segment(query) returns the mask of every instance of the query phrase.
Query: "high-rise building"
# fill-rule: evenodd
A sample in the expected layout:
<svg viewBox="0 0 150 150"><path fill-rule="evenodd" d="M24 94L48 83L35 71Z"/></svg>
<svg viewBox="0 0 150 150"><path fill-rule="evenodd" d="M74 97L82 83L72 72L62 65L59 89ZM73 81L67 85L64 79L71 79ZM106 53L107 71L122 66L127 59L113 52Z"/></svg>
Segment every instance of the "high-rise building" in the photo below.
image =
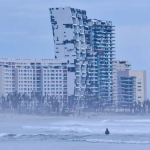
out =
<svg viewBox="0 0 150 150"><path fill-rule="evenodd" d="M111 21L106 21L87 19L86 12L85 10L81 10L68 7L62 8L50 8L50 13L53 33L55 49L55 58L67 58L69 62L71 68L76 71L72 75L72 79L75 79L75 86L73 80L71 84L75 87L75 96L83 96L85 92L85 89L91 94L99 97L105 101L111 101L112 97L113 67L112 62L114 58L114 45L113 41L114 37L114 27Z"/></svg>
<svg viewBox="0 0 150 150"><path fill-rule="evenodd" d="M116 106L118 102L118 71L122 71L129 70L131 69L131 65L128 61L124 60L113 60L113 101Z"/></svg>
<svg viewBox="0 0 150 150"><path fill-rule="evenodd" d="M76 9L69 7L63 7L65 8L59 7L61 8L50 8L50 15L52 27L54 42L55 54L55 58L65 58L67 59L69 64L68 68L69 76L68 75L70 87L74 87L72 89L72 94L76 94L74 95L79 99L83 97L86 87L86 60L85 62L86 56L86 47L87 47L85 39L85 31L84 29L87 25L87 20L86 11L84 10Z"/></svg>
<svg viewBox="0 0 150 150"><path fill-rule="evenodd" d="M113 26L111 21L105 21L94 19L89 19L88 22L89 32L88 32L86 37L88 46L92 48L91 49L92 53L87 53L88 66L89 72L91 72L94 74L90 75L90 81L88 81L92 84L88 86L90 88L92 93L97 95L97 93L101 100L110 102L111 100L112 102L113 79L113 62L115 53L114 48L114 26ZM92 58L93 56L93 60Z"/></svg>
<svg viewBox="0 0 150 150"><path fill-rule="evenodd" d="M116 104L117 108L129 108L133 106L136 100L136 77L134 76L130 76L130 71L128 70L121 70L123 71L118 71L117 74L117 95Z"/></svg>

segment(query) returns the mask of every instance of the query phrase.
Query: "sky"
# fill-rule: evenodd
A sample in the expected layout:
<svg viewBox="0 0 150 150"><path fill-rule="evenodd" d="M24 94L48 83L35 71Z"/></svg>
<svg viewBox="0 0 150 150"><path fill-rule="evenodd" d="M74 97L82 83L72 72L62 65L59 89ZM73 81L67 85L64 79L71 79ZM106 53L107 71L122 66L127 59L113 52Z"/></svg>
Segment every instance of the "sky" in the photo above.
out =
<svg viewBox="0 0 150 150"><path fill-rule="evenodd" d="M133 70L147 70L147 86L148 88L147 93L150 89L150 81L149 77L150 69L150 20L150 0L0 0L0 57L25 58L54 58L54 48L51 25L50 20L49 7L61 7L68 6L81 9L86 10L88 18L92 19L107 20L112 21L115 28L116 59L124 60L128 60L132 65ZM148 93L148 97L150 98L150 93Z"/></svg>

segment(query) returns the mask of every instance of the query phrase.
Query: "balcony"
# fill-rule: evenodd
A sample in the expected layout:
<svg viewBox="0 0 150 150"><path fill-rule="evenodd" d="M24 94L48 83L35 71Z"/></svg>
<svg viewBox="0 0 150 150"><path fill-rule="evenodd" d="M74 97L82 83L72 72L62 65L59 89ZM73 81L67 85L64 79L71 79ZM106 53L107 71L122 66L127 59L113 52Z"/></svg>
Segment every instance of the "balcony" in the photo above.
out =
<svg viewBox="0 0 150 150"><path fill-rule="evenodd" d="M82 15L81 14L77 14L77 18L82 18Z"/></svg>
<svg viewBox="0 0 150 150"><path fill-rule="evenodd" d="M73 25L77 26L77 21L73 21Z"/></svg>
<svg viewBox="0 0 150 150"><path fill-rule="evenodd" d="M76 13L72 13L72 18L76 18Z"/></svg>

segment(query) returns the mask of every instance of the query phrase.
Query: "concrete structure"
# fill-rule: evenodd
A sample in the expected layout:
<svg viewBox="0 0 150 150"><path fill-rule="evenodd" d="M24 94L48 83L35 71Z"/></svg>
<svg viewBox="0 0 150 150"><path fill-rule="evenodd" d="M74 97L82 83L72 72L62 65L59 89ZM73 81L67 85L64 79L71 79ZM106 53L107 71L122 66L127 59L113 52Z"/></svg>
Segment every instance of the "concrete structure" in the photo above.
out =
<svg viewBox="0 0 150 150"><path fill-rule="evenodd" d="M69 70L71 73L70 77L68 77L70 81L70 87L74 87L74 92L77 99L81 99L84 94L86 86L86 60L85 62L86 54L86 45L87 47L85 40L85 31L84 29L87 24L86 25L87 20L86 11L84 10L76 9L69 7L63 7L65 8L59 7L61 8L50 8L50 15L52 27L54 41L55 53L55 58L65 58L68 60L69 66Z"/></svg>
<svg viewBox="0 0 150 150"><path fill-rule="evenodd" d="M50 95L54 95L58 97L67 98L69 94L70 95L73 95L73 88L68 85L70 81L69 81L67 77L69 76L67 60L63 59L54 59L56 60L50 59L18 59L4 58L0 58L0 95L8 96L6 95L9 93L14 92L16 91L20 93L26 93L30 95L32 91L41 93L44 95L45 93Z"/></svg>
<svg viewBox="0 0 150 150"><path fill-rule="evenodd" d="M130 76L132 76L136 77L136 101L139 102L137 101L144 102L146 99L147 101L147 86L146 83L147 83L146 79L147 81L146 76L146 71L134 70L130 70L129 73Z"/></svg>
<svg viewBox="0 0 150 150"><path fill-rule="evenodd" d="M121 85L118 85L120 78L119 80L118 72L123 72L125 73L120 75L122 76L122 80L123 79L127 78L128 78L128 82L130 79L130 83L134 84L132 83L134 82L131 82L133 76L136 80L135 81L135 90L136 88L135 95L136 93L135 97L135 101L137 101L138 103L138 101L142 102L147 99L147 95L146 78L146 71L137 71L131 70L131 65L128 61L122 60L114 60L113 63L113 100L115 105L118 105L119 99L119 94L118 96L119 89ZM123 74L124 76L124 78L123 78Z"/></svg>
<svg viewBox="0 0 150 150"><path fill-rule="evenodd" d="M113 26L111 21L105 21L94 19L89 19L88 22L89 31L86 35L87 44L90 48L91 46L91 52L88 52L87 55L91 57L87 57L89 72L92 72L93 74L94 75L90 75L90 81L91 85L89 85L90 90L94 95L98 95L103 101L112 101L113 75L113 66L112 62L114 59L114 42L113 44L114 38L114 26ZM92 59L93 56L93 61Z"/></svg>
<svg viewBox="0 0 150 150"><path fill-rule="evenodd" d="M125 70L123 71L118 71L117 76L118 76L117 83L118 87L117 85L117 93L118 91L117 96L118 96L117 99L117 107L128 108L132 106L133 106L133 105L136 100L136 77L132 76L130 76L130 72L129 70Z"/></svg>
<svg viewBox="0 0 150 150"><path fill-rule="evenodd" d="M70 66L74 72L71 77L76 81L71 83L75 88L75 95L79 98L83 97L86 89L90 94L98 96L102 99L107 101L112 100L112 84L113 80L112 78L113 74L113 70L112 61L114 57L114 53L113 46L114 45L113 41L114 28L111 21L106 21L91 19L87 20L86 11L84 10L76 9L69 7L63 7L65 8L59 7L61 8L50 8L50 13L53 33L55 49L55 58L66 58L69 62Z"/></svg>
<svg viewBox="0 0 150 150"><path fill-rule="evenodd" d="M124 60L113 60L113 100L115 105L117 105L118 101L118 71L122 71L129 70L131 69L131 65L128 61Z"/></svg>
<svg viewBox="0 0 150 150"><path fill-rule="evenodd" d="M15 79L14 82L12 82L14 81L12 80L13 78L13 74L15 73L12 73L12 68L10 67L5 66L5 65L6 64L0 66L0 96L4 94L5 95L8 93L10 93L15 90L15 87L13 87L13 83L14 85Z"/></svg>

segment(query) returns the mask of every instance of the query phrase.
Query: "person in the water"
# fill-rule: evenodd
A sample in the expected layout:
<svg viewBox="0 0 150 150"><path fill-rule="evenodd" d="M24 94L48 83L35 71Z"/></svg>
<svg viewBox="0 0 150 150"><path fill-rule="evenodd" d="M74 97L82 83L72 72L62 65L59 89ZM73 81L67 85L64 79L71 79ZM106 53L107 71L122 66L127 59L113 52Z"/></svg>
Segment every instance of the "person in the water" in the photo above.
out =
<svg viewBox="0 0 150 150"><path fill-rule="evenodd" d="M105 135L109 135L110 133L108 129L109 128L106 128Z"/></svg>

